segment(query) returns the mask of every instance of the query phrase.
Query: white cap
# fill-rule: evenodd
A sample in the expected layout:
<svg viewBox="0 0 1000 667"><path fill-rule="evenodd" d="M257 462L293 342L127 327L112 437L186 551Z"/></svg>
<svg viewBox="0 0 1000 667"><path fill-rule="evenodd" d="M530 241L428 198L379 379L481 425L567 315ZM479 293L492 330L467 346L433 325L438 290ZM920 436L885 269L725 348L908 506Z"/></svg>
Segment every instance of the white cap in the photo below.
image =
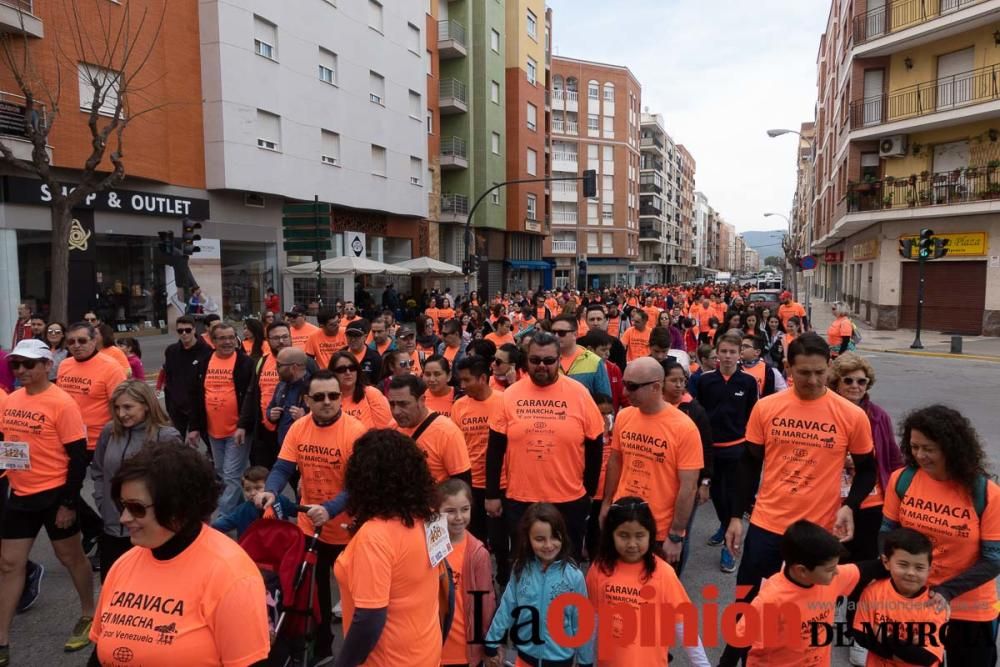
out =
<svg viewBox="0 0 1000 667"><path fill-rule="evenodd" d="M54 359L51 351L46 343L37 339L26 339L20 341L9 354L10 357L19 357L27 359L43 359L51 361Z"/></svg>

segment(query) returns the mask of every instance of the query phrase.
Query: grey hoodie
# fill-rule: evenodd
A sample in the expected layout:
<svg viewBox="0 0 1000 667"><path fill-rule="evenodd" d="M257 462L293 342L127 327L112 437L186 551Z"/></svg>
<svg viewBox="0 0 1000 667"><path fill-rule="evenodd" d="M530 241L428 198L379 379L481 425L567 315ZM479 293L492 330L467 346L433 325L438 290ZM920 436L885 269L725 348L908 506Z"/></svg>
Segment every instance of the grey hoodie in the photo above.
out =
<svg viewBox="0 0 1000 667"><path fill-rule="evenodd" d="M144 423L127 430L120 438L114 436L111 422L103 428L98 440L90 468L94 487L93 498L104 523L104 533L117 537L128 537L128 532L121 526L120 515L111 493L111 481L125 460L139 452L146 441L146 429ZM171 426L160 427L156 440L160 443L172 443L182 447L181 434Z"/></svg>

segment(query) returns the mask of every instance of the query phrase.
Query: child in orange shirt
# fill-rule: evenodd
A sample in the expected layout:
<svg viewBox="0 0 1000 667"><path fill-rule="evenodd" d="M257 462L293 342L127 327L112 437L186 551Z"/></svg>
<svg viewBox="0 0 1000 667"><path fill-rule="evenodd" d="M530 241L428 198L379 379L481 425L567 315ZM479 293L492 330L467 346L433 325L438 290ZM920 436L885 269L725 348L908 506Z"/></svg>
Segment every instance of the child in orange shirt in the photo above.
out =
<svg viewBox="0 0 1000 667"><path fill-rule="evenodd" d="M672 567L657 556L653 545L657 526L648 504L639 497L629 496L618 500L610 506L601 535L598 551L586 578L589 600L598 614L598 623L607 622L600 611L612 605L631 607L638 620L640 605L655 605L657 618L665 607L677 610L682 605L690 605L691 601ZM684 646L690 664L707 667L709 663L695 628L694 635L698 642L685 642L683 622L678 622L675 627L675 637L658 636L651 646L639 645L637 635L628 643L619 636L620 617L615 613L612 630L598 627L597 664L602 667L625 665L632 667L663 667L667 662L667 648L675 642ZM604 637L609 636L616 641L603 642ZM662 629L662 621L657 620L656 627ZM621 626L630 626L621 620Z"/></svg>
<svg viewBox="0 0 1000 667"><path fill-rule="evenodd" d="M475 638L482 638L492 621L496 606L496 601L490 554L480 540L467 531L471 518L472 490L465 481L452 478L439 485L439 513L447 517L449 535L453 550L446 558L452 571L456 590L454 615L450 631L442 650L442 666L462 666L477 665L486 658L482 642L474 643ZM477 606L476 597L481 600Z"/></svg>

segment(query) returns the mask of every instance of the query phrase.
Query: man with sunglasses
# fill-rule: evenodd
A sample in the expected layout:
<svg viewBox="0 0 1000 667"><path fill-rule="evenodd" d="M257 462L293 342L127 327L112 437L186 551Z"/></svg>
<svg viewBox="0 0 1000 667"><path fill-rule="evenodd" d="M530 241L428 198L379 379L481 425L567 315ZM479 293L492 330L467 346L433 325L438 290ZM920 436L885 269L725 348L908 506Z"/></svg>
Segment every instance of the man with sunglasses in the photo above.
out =
<svg viewBox="0 0 1000 667"><path fill-rule="evenodd" d="M602 524L612 501L625 496L639 496L648 503L656 522L655 547L680 575L683 562L682 555L688 544L686 529L694 507L699 478L704 462L700 434L693 421L663 399L664 369L653 357L644 357L630 363L626 368L623 382L631 407L623 408L616 417L605 479L604 499L601 510Z"/></svg>
<svg viewBox="0 0 1000 667"><path fill-rule="evenodd" d="M587 389L580 383L559 374L559 345L555 336L547 332L536 332L528 347L527 377L513 384L504 391L501 407L491 418L486 468L486 513L492 517L505 515L509 532L513 539L522 515L529 505L535 502L552 502L563 513L577 558L581 552L591 500L596 491L601 469L605 421ZM508 474L507 507L501 507L500 478L506 457Z"/></svg>
<svg viewBox="0 0 1000 667"><path fill-rule="evenodd" d="M422 375L421 354L416 348L416 335L414 330L411 325L406 324L402 324L397 328L396 341L397 348L402 352L408 355L411 363L410 368L411 373L418 376Z"/></svg>
<svg viewBox="0 0 1000 667"><path fill-rule="evenodd" d="M365 341L367 333L364 321L356 319L352 324L347 325L346 333L347 343L347 349L361 366L361 370L370 385L375 385L380 377L381 371L381 358L376 351L368 347Z"/></svg>
<svg viewBox="0 0 1000 667"><path fill-rule="evenodd" d="M81 615L64 647L68 651L80 650L89 644L89 632L94 612L92 572L81 545L78 515L81 489L87 470L87 431L79 407L70 395L49 381L48 374L52 361L52 353L42 341L28 339L20 342L11 352L7 362L21 387L7 397L0 418L0 440L6 441L10 450L20 453L25 466L5 471L12 492L3 509L0 531L3 541L0 571L0 664L9 664L9 629L24 588L28 556L39 531L44 525L56 556L69 573L80 599Z"/></svg>
<svg viewBox="0 0 1000 667"><path fill-rule="evenodd" d="M556 318L551 325L551 333L557 337L560 353L560 359L559 370L565 375L583 384L591 394L597 393L607 395L612 394L608 373L603 361L598 355L583 347L577 345L577 322L574 316L564 315Z"/></svg>
<svg viewBox="0 0 1000 667"><path fill-rule="evenodd" d="M307 366L308 356L298 348L290 347L280 351L276 356L276 368L280 380L274 391L265 413L269 422L277 426L277 440L279 449L291 424L306 413L305 402L306 387L310 374Z"/></svg>
<svg viewBox="0 0 1000 667"><path fill-rule="evenodd" d="M196 332L195 320L190 316L185 315L177 318L175 325L178 341L168 346L165 351L163 365L165 406L173 424L182 435L186 435L195 409L193 388L204 371L205 366L212 355L212 349Z"/></svg>
<svg viewBox="0 0 1000 667"><path fill-rule="evenodd" d="M490 388L501 393L520 378L521 374L519 368L521 356L521 350L514 344L505 344L496 350L492 363L492 375L490 379Z"/></svg>
<svg viewBox="0 0 1000 667"><path fill-rule="evenodd" d="M319 327L312 324L307 321L307 309L301 305L297 305L285 314L285 320L289 323L292 340L292 345L302 349L306 349L306 344L310 337L319 330Z"/></svg>

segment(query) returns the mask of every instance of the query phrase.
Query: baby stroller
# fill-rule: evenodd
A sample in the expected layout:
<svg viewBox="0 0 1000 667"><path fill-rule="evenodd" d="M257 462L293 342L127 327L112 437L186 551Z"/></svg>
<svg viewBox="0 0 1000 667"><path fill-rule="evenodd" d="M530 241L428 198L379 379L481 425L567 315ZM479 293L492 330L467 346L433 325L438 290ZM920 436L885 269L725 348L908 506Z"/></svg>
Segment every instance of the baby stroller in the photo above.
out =
<svg viewBox="0 0 1000 667"><path fill-rule="evenodd" d="M245 531L239 543L260 569L265 583L272 645L268 660L269 667L285 667L295 664L307 665L311 657L317 628L320 621L320 610L315 576L316 546L319 536L318 530L310 537L307 547L298 524L271 518L264 518L255 522ZM307 510L300 506L299 511Z"/></svg>

